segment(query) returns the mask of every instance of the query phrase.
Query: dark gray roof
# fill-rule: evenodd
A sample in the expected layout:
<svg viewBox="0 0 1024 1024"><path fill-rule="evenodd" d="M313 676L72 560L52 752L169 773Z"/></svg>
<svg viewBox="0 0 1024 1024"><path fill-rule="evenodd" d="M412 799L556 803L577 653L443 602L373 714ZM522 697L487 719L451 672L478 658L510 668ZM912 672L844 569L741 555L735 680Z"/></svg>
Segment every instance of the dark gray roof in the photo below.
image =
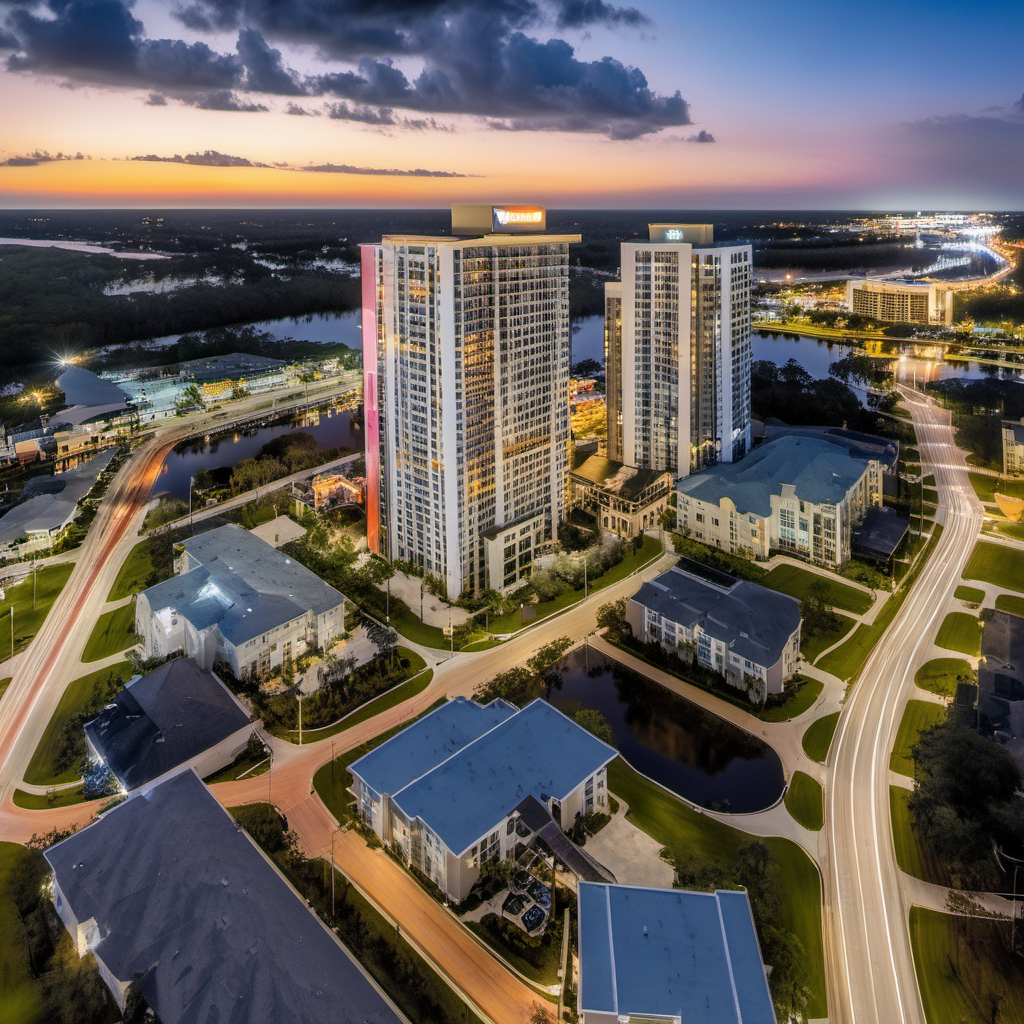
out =
<svg viewBox="0 0 1024 1024"><path fill-rule="evenodd" d="M1014 442L1018 444L1024 444L1024 421L1011 420L1009 421L1005 420L1001 422L1003 428L1011 432Z"/></svg>
<svg viewBox="0 0 1024 1024"><path fill-rule="evenodd" d="M866 512L863 521L852 531L852 543L853 549L873 557L888 559L892 556L909 529L910 523L908 519L891 510L872 505Z"/></svg>
<svg viewBox="0 0 1024 1024"><path fill-rule="evenodd" d="M551 816L547 808L531 795L525 798L515 809L523 823L532 831L546 848L579 879L586 881L612 883L616 881L615 876L594 858L570 840Z"/></svg>
<svg viewBox="0 0 1024 1024"><path fill-rule="evenodd" d="M218 679L189 659L178 658L131 682L84 729L97 751L125 789L132 790L187 762L249 724L249 717Z"/></svg>
<svg viewBox="0 0 1024 1024"><path fill-rule="evenodd" d="M30 531L56 531L66 525L75 515L78 501L87 495L114 455L113 448L90 459L66 473L32 479L23 492L25 500L16 505L0 518L0 546L11 544Z"/></svg>
<svg viewBox="0 0 1024 1024"><path fill-rule="evenodd" d="M834 504L840 502L862 475L871 458L825 437L787 434L759 446L736 463L721 463L677 481L676 490L705 502L719 505L723 498L731 499L739 513L751 513L767 518L771 513L771 495L780 493L783 484L794 484L797 498L815 504Z"/></svg>
<svg viewBox="0 0 1024 1024"><path fill-rule="evenodd" d="M114 383L83 367L71 366L57 378L58 385L64 393L66 405L96 406L115 405L124 405L128 396Z"/></svg>
<svg viewBox="0 0 1024 1024"><path fill-rule="evenodd" d="M310 611L318 615L335 608L344 597L304 566L240 526L228 524L185 541L184 545L192 561L200 564L186 573L148 589L145 594L151 610L172 608L200 631L216 623L227 640L237 645Z"/></svg>
<svg viewBox="0 0 1024 1024"><path fill-rule="evenodd" d="M1007 612L992 611L986 619L983 632L981 654L978 667L978 728L982 734L996 739L1005 746L1020 768L1024 769L1024 618Z"/></svg>
<svg viewBox="0 0 1024 1024"><path fill-rule="evenodd" d="M708 635L729 645L736 654L768 668L776 663L801 619L799 602L794 598L747 581L737 580L727 587L714 584L678 567L674 567L641 587L632 600L675 622L691 628L698 623Z"/></svg>
<svg viewBox="0 0 1024 1024"><path fill-rule="evenodd" d="M605 487L608 481L624 468L624 464L600 455L581 453L578 448L575 454L571 474L600 487ZM627 501L637 499L645 489L665 475L665 471L625 467L629 474L614 491Z"/></svg>
<svg viewBox="0 0 1024 1024"><path fill-rule="evenodd" d="M133 796L89 826L45 852L61 891L78 921L95 920L102 937L93 951L117 979L127 982L139 974L141 992L164 1024L345 1024L352 1022L396 1022L402 1019L191 770L158 785L145 796Z"/></svg>
<svg viewBox="0 0 1024 1024"><path fill-rule="evenodd" d="M224 355L203 357L197 359L184 361L178 364L178 371L182 377L200 382L228 378L240 378L261 374L286 366L286 362L269 357L242 353L232 353Z"/></svg>

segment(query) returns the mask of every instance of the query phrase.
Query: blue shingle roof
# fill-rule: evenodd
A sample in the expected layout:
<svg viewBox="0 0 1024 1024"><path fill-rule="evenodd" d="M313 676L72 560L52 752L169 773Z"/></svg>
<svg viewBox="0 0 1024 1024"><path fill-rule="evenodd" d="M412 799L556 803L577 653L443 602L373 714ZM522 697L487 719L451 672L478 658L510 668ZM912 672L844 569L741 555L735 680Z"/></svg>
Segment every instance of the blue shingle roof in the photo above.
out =
<svg viewBox="0 0 1024 1024"><path fill-rule="evenodd" d="M456 697L414 723L404 730L351 764L350 771L357 775L379 795L395 793L516 713L515 706L498 699L485 706L463 697Z"/></svg>
<svg viewBox="0 0 1024 1024"><path fill-rule="evenodd" d="M432 829L451 852L460 855L511 812L528 795L546 804L550 798L562 799L616 756L616 751L579 726L543 700L536 700L448 758L392 795L392 799L409 818L419 818Z"/></svg>
<svg viewBox="0 0 1024 1024"><path fill-rule="evenodd" d="M712 894L670 889L655 889L581 882L578 887L580 979L579 1010L612 1014L643 1014L676 1016L690 1024L775 1024L774 1013L746 892L722 890Z"/></svg>
<svg viewBox="0 0 1024 1024"><path fill-rule="evenodd" d="M765 518L771 515L771 496L780 494L782 485L791 484L801 500L815 504L834 504L840 502L863 474L870 458L843 444L818 437L785 435L760 446L735 463L721 463L676 481L676 490L701 501L717 505L725 498L730 498L739 513L751 513Z"/></svg>
<svg viewBox="0 0 1024 1024"><path fill-rule="evenodd" d="M795 598L747 581L735 581L728 589L715 585L676 566L641 587L632 600L675 622L691 628L698 622L708 635L730 645L735 653L767 667L775 665L801 620L800 605Z"/></svg>

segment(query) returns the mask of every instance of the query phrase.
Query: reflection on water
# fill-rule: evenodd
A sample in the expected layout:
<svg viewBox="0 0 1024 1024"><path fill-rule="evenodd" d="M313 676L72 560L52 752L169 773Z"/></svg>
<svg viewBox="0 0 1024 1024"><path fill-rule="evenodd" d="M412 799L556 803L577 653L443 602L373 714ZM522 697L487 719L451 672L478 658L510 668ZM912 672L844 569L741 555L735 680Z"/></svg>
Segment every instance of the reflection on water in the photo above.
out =
<svg viewBox="0 0 1024 1024"><path fill-rule="evenodd" d="M185 443L168 455L163 469L155 481L152 492L187 501L189 496L190 479L202 470L213 470L223 467L232 467L242 460L254 457L263 445L274 438L296 430L301 430L315 436L320 449L344 447L360 451L364 448L362 425L350 410L322 410L317 423L302 419L261 427L240 433L224 433L212 436L208 442L201 439Z"/></svg>
<svg viewBox="0 0 1024 1024"><path fill-rule="evenodd" d="M779 755L758 738L612 660L586 649L572 652L558 665L562 682L550 691L548 699L567 714L582 707L596 709L606 716L614 731L616 744L624 759L640 772L696 804L739 813L760 810L775 803L783 791L784 775Z"/></svg>

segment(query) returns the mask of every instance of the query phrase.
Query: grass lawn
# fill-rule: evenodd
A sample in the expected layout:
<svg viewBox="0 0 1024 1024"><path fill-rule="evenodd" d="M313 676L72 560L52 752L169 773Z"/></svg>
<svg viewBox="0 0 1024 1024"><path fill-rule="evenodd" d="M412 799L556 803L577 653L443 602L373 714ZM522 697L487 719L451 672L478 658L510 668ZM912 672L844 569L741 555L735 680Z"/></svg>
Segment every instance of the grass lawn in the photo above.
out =
<svg viewBox="0 0 1024 1024"><path fill-rule="evenodd" d="M352 818L348 808L355 799L348 790L351 780L348 770L349 765L417 720L445 703L445 698L440 698L420 715L408 722L400 724L359 746L339 754L337 758L322 765L313 776L313 785L320 798L338 821L342 823Z"/></svg>
<svg viewBox="0 0 1024 1024"><path fill-rule="evenodd" d="M13 803L19 807L32 810L44 810L69 806L83 802L85 798L82 785L70 788L51 791L53 795L31 793L20 789L15 790L13 796Z"/></svg>
<svg viewBox="0 0 1024 1024"><path fill-rule="evenodd" d="M937 505L938 501L938 496L937 489L925 487L922 491L922 501L927 504Z"/></svg>
<svg viewBox="0 0 1024 1024"><path fill-rule="evenodd" d="M996 532L1009 537L1017 539L1024 539L1024 523L996 522L994 527Z"/></svg>
<svg viewBox="0 0 1024 1024"><path fill-rule="evenodd" d="M822 658L819 668L847 681L855 677L895 617L941 536L942 526L935 525L930 537L914 567L903 579L894 593L890 596L872 624L859 626L852 636L839 647ZM1024 552L1020 553L1024 561Z"/></svg>
<svg viewBox="0 0 1024 1024"><path fill-rule="evenodd" d="M856 623L854 619L837 612L836 617L838 621L836 628L810 636L802 636L801 648L801 655L808 662L813 663L823 652L843 639L850 631Z"/></svg>
<svg viewBox="0 0 1024 1024"><path fill-rule="evenodd" d="M909 803L910 791L900 786L890 786L890 807L892 831L897 863L902 870L915 877L927 880L923 858L910 822Z"/></svg>
<svg viewBox="0 0 1024 1024"><path fill-rule="evenodd" d="M924 477L922 481L923 486L932 488L936 487L936 480L934 474L929 474Z"/></svg>
<svg viewBox="0 0 1024 1024"><path fill-rule="evenodd" d="M36 1020L38 1013L38 983L34 977L30 958L28 938L20 911L13 898L14 879L24 862L41 857L41 854L14 843L0 841L0 1019L7 1022Z"/></svg>
<svg viewBox="0 0 1024 1024"><path fill-rule="evenodd" d="M975 604L979 605L984 601L985 593L982 589L965 586L958 586L954 593L954 598L970 604Z"/></svg>
<svg viewBox="0 0 1024 1024"><path fill-rule="evenodd" d="M1024 616L1024 597L1012 595L998 595L996 598L996 610L1003 611L1018 615Z"/></svg>
<svg viewBox="0 0 1024 1024"><path fill-rule="evenodd" d="M673 857L684 863L697 858L713 861L728 861L734 859L739 848L753 837L696 811L660 787L642 777L618 757L608 768L609 790L628 804L627 818L669 850ZM778 924L798 936L807 956L808 1016L815 1018L827 1016L822 939L820 879L816 867L803 850L793 842L778 838L763 839L779 864L781 889L790 898L782 905Z"/></svg>
<svg viewBox="0 0 1024 1024"><path fill-rule="evenodd" d="M983 625L975 615L961 612L953 612L946 615L941 625L936 638L936 645L971 656L979 656Z"/></svg>
<svg viewBox="0 0 1024 1024"><path fill-rule="evenodd" d="M132 670L127 660L112 666L94 671L71 682L66 689L36 748L25 774L25 782L34 785L52 785L74 781L78 776L74 769L58 772L55 763L59 738L65 722L82 712L93 700L97 689L111 672L125 682L132 676Z"/></svg>
<svg viewBox="0 0 1024 1024"><path fill-rule="evenodd" d="M450 649L450 640L445 635L441 628L423 623L410 609L390 616L390 625L406 639L423 646L439 649Z"/></svg>
<svg viewBox="0 0 1024 1024"><path fill-rule="evenodd" d="M517 953L500 935L495 933L481 922L466 922L467 927L487 945L495 950L501 958L508 962L527 978L546 986L555 985L558 980L558 971L561 952L560 929L556 937L555 931L550 925L539 939L539 947L531 951L534 962ZM533 942L520 930L519 934L529 943ZM507 921L508 927L517 929L519 927Z"/></svg>
<svg viewBox="0 0 1024 1024"><path fill-rule="evenodd" d="M1024 480L1008 480L977 473L969 473L970 481L981 503L995 504L995 493L998 492L1013 497L1024 497Z"/></svg>
<svg viewBox="0 0 1024 1024"><path fill-rule="evenodd" d="M922 700L909 700L906 706L898 729L893 751L890 758L890 770L914 778L914 765L911 753L912 748L917 742L920 732L945 720L946 716L945 706Z"/></svg>
<svg viewBox="0 0 1024 1024"><path fill-rule="evenodd" d="M660 555L662 551L661 543L656 539L645 535L640 550L635 553L629 545L623 560L596 579L589 582L589 593L605 588L621 581ZM569 606L582 599L584 594L582 589L568 591L550 601L538 603L535 607L536 616L529 623L522 623L519 610L509 615L490 619L489 626L490 632L499 634L515 632Z"/></svg>
<svg viewBox="0 0 1024 1024"><path fill-rule="evenodd" d="M1024 590L1024 551L982 541L977 544L963 574L965 580L978 580L996 585L1002 589L1020 592Z"/></svg>
<svg viewBox="0 0 1024 1024"><path fill-rule="evenodd" d="M2 698L11 682L12 682L13 677L6 677L1 679L0 680L0 700Z"/></svg>
<svg viewBox="0 0 1024 1024"><path fill-rule="evenodd" d="M788 721L801 715L813 705L820 695L823 689L823 683L817 680L809 679L802 679L798 684L796 690L784 703L764 710L757 713L757 717L763 721L772 722L781 722Z"/></svg>
<svg viewBox="0 0 1024 1024"><path fill-rule="evenodd" d="M70 562L42 567L36 571L35 598L33 602L33 581L31 573L20 583L8 589L4 600L0 602L0 661L5 661L14 654L28 647L42 625L54 602L66 583L74 567ZM11 608L14 612L13 621L14 647L12 652Z"/></svg>
<svg viewBox="0 0 1024 1024"><path fill-rule="evenodd" d="M927 1024L989 1024L994 1021L1001 1024L1024 1020L1024 962L1010 951L1010 928L1006 922L956 916L915 906L910 909L909 927L916 971Z"/></svg>
<svg viewBox="0 0 1024 1024"><path fill-rule="evenodd" d="M803 748L808 757L820 763L824 763L839 719L839 712L834 712L819 719L812 723L804 733L802 741Z"/></svg>
<svg viewBox="0 0 1024 1024"><path fill-rule="evenodd" d="M433 670L425 670L369 701L332 725L313 730L303 730L303 743L315 742L338 734L419 694L431 683ZM287 739L294 743L298 743L298 732L294 731L287 734Z"/></svg>
<svg viewBox="0 0 1024 1024"><path fill-rule="evenodd" d="M823 794L822 787L815 779L803 772L797 771L793 775L785 796L785 805L794 819L803 826L813 831L818 831L823 827L824 819Z"/></svg>
<svg viewBox="0 0 1024 1024"><path fill-rule="evenodd" d="M156 569L152 559L152 540L143 540L132 548L121 567L108 596L107 601L120 600L146 588L146 581Z"/></svg>
<svg viewBox="0 0 1024 1024"><path fill-rule="evenodd" d="M834 607L859 615L868 611L872 603L871 595L848 585L796 566L788 565L779 565L758 581L759 584L801 600L806 599L812 584L821 583L825 589L824 600Z"/></svg>
<svg viewBox="0 0 1024 1024"><path fill-rule="evenodd" d="M949 658L936 658L927 662L919 668L915 676L915 682L918 687L947 698L955 696L958 676L963 675L973 679L974 673L969 663L965 659Z"/></svg>
<svg viewBox="0 0 1024 1024"><path fill-rule="evenodd" d="M118 608L101 614L81 656L84 662L98 661L127 649L137 642L135 631L135 610L134 601Z"/></svg>

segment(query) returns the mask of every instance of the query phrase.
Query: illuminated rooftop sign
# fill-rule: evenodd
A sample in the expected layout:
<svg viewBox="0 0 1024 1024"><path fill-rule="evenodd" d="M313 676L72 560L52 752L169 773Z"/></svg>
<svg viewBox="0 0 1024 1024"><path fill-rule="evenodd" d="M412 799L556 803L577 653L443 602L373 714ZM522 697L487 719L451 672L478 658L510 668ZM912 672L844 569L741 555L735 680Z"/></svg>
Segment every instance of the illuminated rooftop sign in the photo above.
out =
<svg viewBox="0 0 1024 1024"><path fill-rule="evenodd" d="M452 206L452 232L456 235L535 233L546 231L546 209L540 206L464 204Z"/></svg>

